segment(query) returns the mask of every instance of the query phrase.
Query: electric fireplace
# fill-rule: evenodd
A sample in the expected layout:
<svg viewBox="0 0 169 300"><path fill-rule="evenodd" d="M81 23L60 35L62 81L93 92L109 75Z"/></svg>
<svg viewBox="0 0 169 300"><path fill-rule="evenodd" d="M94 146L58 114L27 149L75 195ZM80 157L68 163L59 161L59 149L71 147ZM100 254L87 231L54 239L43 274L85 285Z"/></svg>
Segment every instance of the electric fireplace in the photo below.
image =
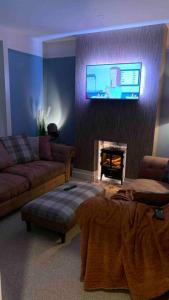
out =
<svg viewBox="0 0 169 300"><path fill-rule="evenodd" d="M102 177L103 175L106 177L119 180L121 181L121 184L123 184L124 176L123 177L124 170L124 166L126 155L126 148L118 146L109 146L111 147L102 148L101 151L100 155L101 157L100 163L101 169L101 174L100 178L102 181Z"/></svg>

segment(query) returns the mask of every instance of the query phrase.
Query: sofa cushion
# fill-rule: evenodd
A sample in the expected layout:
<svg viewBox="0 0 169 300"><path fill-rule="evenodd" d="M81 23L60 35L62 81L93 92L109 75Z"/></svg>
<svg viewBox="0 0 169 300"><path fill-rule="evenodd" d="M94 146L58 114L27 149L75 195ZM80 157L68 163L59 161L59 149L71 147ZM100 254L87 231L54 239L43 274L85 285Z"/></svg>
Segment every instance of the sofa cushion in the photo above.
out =
<svg viewBox="0 0 169 300"><path fill-rule="evenodd" d="M35 162L31 162L24 164L19 164L9 168L5 169L5 172L13 174L15 174L23 176L28 179L31 188L35 187L45 182L46 181L64 173L65 173L65 166L64 164L59 162L41 161L33 161Z"/></svg>
<svg viewBox="0 0 169 300"><path fill-rule="evenodd" d="M29 188L29 183L27 179L21 176L6 173L2 172L0 174L0 203L4 202L28 190Z"/></svg>
<svg viewBox="0 0 169 300"><path fill-rule="evenodd" d="M48 136L39 136L39 155L40 159L45 160L51 160L53 159L52 154L51 148L50 137Z"/></svg>
<svg viewBox="0 0 169 300"><path fill-rule="evenodd" d="M14 163L10 157L7 151L1 142L0 143L0 170L1 170L14 165Z"/></svg>
<svg viewBox="0 0 169 300"><path fill-rule="evenodd" d="M13 162L18 163L23 163L27 162L32 161L34 160L34 156L28 141L27 137L23 135L17 135L19 136L15 136L1 137L0 140L3 144L11 158Z"/></svg>
<svg viewBox="0 0 169 300"><path fill-rule="evenodd" d="M160 193L165 194L169 193L169 184L166 183L161 181L158 181L150 179L142 179L140 178L135 180L128 185L127 184L127 189L135 190L136 192L155 193Z"/></svg>

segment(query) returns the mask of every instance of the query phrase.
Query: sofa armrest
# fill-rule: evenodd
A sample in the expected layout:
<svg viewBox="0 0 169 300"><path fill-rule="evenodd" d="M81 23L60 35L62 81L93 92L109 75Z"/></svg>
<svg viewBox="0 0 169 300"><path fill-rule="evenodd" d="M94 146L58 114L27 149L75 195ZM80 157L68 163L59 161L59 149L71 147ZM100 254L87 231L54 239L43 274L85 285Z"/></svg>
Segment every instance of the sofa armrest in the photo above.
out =
<svg viewBox="0 0 169 300"><path fill-rule="evenodd" d="M75 158L75 147L71 146L69 146L62 144L51 143L52 157L53 155L54 160L61 162L66 162L68 160L73 158L74 156Z"/></svg>
<svg viewBox="0 0 169 300"><path fill-rule="evenodd" d="M59 162L63 162L65 164L66 172L66 180L69 180L70 176L71 164L72 158L76 157L75 156L75 147L71 146L69 146L62 144L51 143L51 148L53 159L54 160Z"/></svg>
<svg viewBox="0 0 169 300"><path fill-rule="evenodd" d="M160 157L150 156L144 156L143 160L142 160L140 169L139 173L138 178L152 179L160 181L162 180L164 175L167 163L169 159L169 158Z"/></svg>

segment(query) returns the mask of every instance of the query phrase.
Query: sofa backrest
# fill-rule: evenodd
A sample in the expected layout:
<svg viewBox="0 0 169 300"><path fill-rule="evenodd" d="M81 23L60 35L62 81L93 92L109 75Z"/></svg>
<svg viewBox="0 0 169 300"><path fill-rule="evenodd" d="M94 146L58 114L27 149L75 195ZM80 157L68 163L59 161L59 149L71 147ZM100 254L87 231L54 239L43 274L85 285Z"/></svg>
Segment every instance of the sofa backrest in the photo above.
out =
<svg viewBox="0 0 169 300"><path fill-rule="evenodd" d="M33 143L29 142L28 137L25 135L19 135L15 136L12 136L0 137L0 142L1 142L8 153L14 164L19 163L24 163L39 159L34 154L33 148L32 148L35 143L36 142Z"/></svg>
<svg viewBox="0 0 169 300"><path fill-rule="evenodd" d="M28 137L28 141L34 154L37 158L38 160L39 158L39 139L38 135L37 137L32 137L28 136L27 139Z"/></svg>
<svg viewBox="0 0 169 300"><path fill-rule="evenodd" d="M0 171L6 168L13 166L15 164L12 160L10 156L2 143L0 141Z"/></svg>
<svg viewBox="0 0 169 300"><path fill-rule="evenodd" d="M27 162L27 161L22 159L23 154L23 150L22 149L23 143L17 141L21 139L28 141L27 142L27 144L32 154L32 159L28 161L36 160L53 160L51 143L50 141L50 137L48 136L42 136L32 137L24 135L17 136L1 137L0 138L0 143L2 144L4 151L8 153L7 154L12 160L13 164L19 163L23 163ZM9 162L7 162L6 165L9 165Z"/></svg>
<svg viewBox="0 0 169 300"><path fill-rule="evenodd" d="M163 179L165 172L168 160L169 160L169 158L160 157L150 156L144 156L143 160L142 160L140 169L139 173L138 178L141 178L152 179L160 181Z"/></svg>

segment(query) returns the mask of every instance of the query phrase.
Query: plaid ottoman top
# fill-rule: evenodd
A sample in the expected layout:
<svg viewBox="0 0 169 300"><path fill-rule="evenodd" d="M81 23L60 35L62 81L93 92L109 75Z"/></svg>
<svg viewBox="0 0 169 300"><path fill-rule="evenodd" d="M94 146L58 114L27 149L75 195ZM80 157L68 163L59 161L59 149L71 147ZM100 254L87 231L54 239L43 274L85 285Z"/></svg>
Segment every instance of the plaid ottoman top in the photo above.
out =
<svg viewBox="0 0 169 300"><path fill-rule="evenodd" d="M43 218L47 220L65 223L69 222L74 216L76 210L81 203L90 198L96 196L100 194L104 194L104 189L100 186L85 182L73 181L70 182L58 187L51 191L39 197L25 205L20 212L33 215L37 217ZM71 186L76 185L75 189L71 189L66 191L64 189Z"/></svg>

